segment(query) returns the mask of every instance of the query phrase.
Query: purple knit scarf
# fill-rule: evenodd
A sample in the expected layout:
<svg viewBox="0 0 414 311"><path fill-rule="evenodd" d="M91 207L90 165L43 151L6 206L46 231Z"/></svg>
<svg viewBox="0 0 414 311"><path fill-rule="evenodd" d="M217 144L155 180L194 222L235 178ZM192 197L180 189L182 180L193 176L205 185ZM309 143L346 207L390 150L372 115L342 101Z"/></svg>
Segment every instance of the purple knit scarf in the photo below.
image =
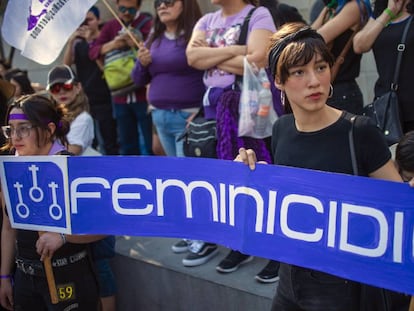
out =
<svg viewBox="0 0 414 311"><path fill-rule="evenodd" d="M218 99L216 108L217 132L217 155L219 159L233 160L237 156L239 148L243 147L249 149L253 149L256 153L258 161L266 161L267 163L271 163L271 158L269 153L263 140L249 137L239 137L238 134L239 106L240 92L237 91L231 90L225 90Z"/></svg>

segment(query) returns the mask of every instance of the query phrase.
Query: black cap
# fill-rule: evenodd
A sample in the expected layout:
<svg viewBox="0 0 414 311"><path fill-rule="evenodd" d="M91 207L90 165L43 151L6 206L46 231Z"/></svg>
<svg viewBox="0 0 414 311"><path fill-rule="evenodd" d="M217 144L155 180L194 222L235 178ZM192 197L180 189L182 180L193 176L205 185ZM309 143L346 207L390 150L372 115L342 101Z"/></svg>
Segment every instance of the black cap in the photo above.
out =
<svg viewBox="0 0 414 311"><path fill-rule="evenodd" d="M48 74L47 85L46 89L49 90L52 85L59 83L69 84L77 81L77 79L74 73L70 67L66 65L61 65L54 67Z"/></svg>

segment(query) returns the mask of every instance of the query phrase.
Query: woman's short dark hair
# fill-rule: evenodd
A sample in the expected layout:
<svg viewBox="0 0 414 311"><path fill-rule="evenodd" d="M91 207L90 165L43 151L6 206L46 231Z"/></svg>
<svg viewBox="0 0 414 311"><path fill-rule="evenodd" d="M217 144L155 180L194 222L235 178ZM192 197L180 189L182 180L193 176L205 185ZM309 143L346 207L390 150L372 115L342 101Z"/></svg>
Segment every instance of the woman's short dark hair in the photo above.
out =
<svg viewBox="0 0 414 311"><path fill-rule="evenodd" d="M315 54L320 54L323 59L332 67L334 59L328 47L322 37L314 30L302 23L287 23L280 28L270 39L269 56L269 67L273 78L277 78L279 83L285 83L289 76L289 69L295 66L299 66L307 64L314 58Z"/></svg>
<svg viewBox="0 0 414 311"><path fill-rule="evenodd" d="M13 102L8 108L6 115L5 124L8 124L10 114L13 109L21 109L27 117L29 122L34 125L37 132L37 145L41 146L47 142L45 132L49 130L48 124L51 122L55 123L56 129L52 137L54 139L58 139L62 144L67 145L67 140L66 136L69 131L70 127L69 121L65 119L66 112L62 106L56 104L56 102L47 95L37 94L33 94L24 96L23 96ZM2 149L3 150L11 150L12 146L10 138Z"/></svg>
<svg viewBox="0 0 414 311"><path fill-rule="evenodd" d="M398 144L396 148L396 152L395 159L400 171L414 172L414 130L406 133Z"/></svg>

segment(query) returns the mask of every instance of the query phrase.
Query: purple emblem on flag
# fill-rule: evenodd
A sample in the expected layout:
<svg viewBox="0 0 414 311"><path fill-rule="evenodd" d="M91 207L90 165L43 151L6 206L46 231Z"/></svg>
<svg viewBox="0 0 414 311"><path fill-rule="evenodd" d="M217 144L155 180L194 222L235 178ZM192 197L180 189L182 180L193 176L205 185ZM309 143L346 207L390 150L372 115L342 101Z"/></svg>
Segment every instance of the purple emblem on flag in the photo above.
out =
<svg viewBox="0 0 414 311"><path fill-rule="evenodd" d="M47 13L47 11L48 10L44 9L39 13L41 14L36 15L32 15L31 7L30 5L29 12L29 16L27 20L28 20L28 31L32 30L37 24L41 16Z"/></svg>

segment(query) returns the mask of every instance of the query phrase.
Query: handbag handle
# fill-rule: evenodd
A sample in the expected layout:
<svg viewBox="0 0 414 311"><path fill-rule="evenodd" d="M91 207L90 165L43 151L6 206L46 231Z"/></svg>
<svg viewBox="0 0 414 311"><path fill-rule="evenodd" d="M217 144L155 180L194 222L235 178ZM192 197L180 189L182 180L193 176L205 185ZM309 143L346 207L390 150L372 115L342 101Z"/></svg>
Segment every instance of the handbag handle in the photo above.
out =
<svg viewBox="0 0 414 311"><path fill-rule="evenodd" d="M340 67L344 62L347 54L353 43L353 39L358 31L361 29L366 20L363 15L366 15L361 7L361 5L360 0L357 0L357 1L361 16L361 19L357 27L353 32L348 40L344 46L341 52L335 60L335 62L331 69L331 82L333 83L339 71ZM329 9L325 13L324 21L326 18L328 12L329 14Z"/></svg>
<svg viewBox="0 0 414 311"><path fill-rule="evenodd" d="M393 91L397 91L398 87L398 82L401 64L402 60L403 52L404 52L406 47L405 44L409 28L411 24L413 17L412 15L411 15L404 29L403 36L402 34L401 42L397 45L397 49L398 53L395 71L393 80L389 88Z"/></svg>
<svg viewBox="0 0 414 311"><path fill-rule="evenodd" d="M257 7L251 9L245 18L241 27L239 38L237 44L240 45L245 45L246 43L248 31L249 22L251 18L252 14L253 14ZM239 75L236 75L234 86L237 87L242 82L243 76Z"/></svg>

